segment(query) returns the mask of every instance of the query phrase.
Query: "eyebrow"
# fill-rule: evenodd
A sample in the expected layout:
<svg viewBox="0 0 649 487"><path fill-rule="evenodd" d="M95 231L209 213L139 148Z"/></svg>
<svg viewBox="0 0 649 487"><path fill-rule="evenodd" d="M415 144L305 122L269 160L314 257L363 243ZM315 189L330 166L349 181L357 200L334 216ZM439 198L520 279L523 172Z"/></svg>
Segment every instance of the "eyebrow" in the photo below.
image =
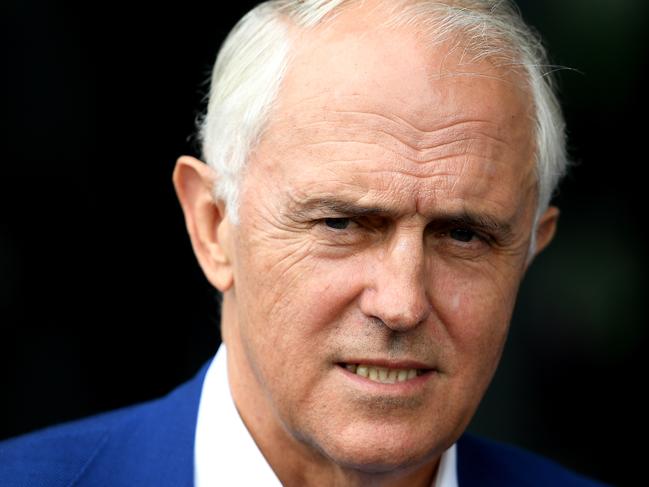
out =
<svg viewBox="0 0 649 487"><path fill-rule="evenodd" d="M396 213L388 209L375 206L368 207L352 203L347 201L334 198L307 198L306 200L293 204L292 211L296 217L306 219L312 217L314 213L319 213L324 212L340 214L350 218L369 216L390 216L395 217Z"/></svg>
<svg viewBox="0 0 649 487"><path fill-rule="evenodd" d="M375 206L365 206L334 198L324 197L326 198L309 198L293 205L292 212L297 219L305 220L316 216L321 213L332 213L351 218L372 217L389 217L396 218L399 214L392 209ZM465 209L457 211L441 211L429 215L431 225L438 228L448 226L456 226L469 227L476 230L490 233L499 240L506 240L512 237L514 232L510 222L487 213L478 213Z"/></svg>

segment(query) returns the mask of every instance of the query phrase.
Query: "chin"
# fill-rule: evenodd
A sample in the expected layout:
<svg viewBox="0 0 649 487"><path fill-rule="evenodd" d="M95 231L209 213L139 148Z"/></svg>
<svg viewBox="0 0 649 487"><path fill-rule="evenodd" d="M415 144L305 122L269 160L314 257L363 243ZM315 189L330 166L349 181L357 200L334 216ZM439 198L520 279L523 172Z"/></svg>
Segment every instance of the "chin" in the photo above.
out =
<svg viewBox="0 0 649 487"><path fill-rule="evenodd" d="M448 447L445 443L441 445L433 436L422 436L421 431L410 433L383 431L379 427L366 434L352 433L331 438L332 441L324 441L317 448L339 466L367 473L379 473L392 472L414 468L436 458Z"/></svg>
<svg viewBox="0 0 649 487"><path fill-rule="evenodd" d="M431 451L418 452L401 449L396 451L389 448L385 449L377 449L373 451L362 450L352 451L347 450L343 452L338 451L331 456L331 460L342 468L369 474L394 473L414 469L438 457Z"/></svg>

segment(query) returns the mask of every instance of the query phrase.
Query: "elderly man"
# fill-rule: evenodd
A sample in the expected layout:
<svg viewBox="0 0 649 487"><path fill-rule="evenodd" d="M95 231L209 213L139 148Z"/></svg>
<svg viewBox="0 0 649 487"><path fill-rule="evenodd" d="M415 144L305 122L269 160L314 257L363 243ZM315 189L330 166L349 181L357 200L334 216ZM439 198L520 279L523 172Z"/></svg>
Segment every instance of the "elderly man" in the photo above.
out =
<svg viewBox="0 0 649 487"><path fill-rule="evenodd" d="M565 166L562 116L543 68L547 64L541 46L510 5L500 0L409 1L272 0L255 8L233 29L220 52L214 69L208 110L200 125L205 163L186 155L178 159L173 178L196 257L210 283L222 293L222 346L194 379L162 399L12 440L0 447L2 485L229 485L393 485L422 486L595 485L536 455L463 434L499 363L519 285L534 256L553 239L559 211L548 203Z"/></svg>

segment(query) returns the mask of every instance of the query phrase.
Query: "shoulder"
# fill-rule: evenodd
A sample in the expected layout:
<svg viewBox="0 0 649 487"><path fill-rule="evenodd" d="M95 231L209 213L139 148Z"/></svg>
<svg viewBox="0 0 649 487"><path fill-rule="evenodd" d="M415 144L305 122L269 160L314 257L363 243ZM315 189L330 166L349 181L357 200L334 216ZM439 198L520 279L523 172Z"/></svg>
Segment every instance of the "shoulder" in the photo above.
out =
<svg viewBox="0 0 649 487"><path fill-rule="evenodd" d="M504 486L513 485L527 487L538 487L550 485L572 487L595 487L605 485L582 476L562 466L556 462L521 448L468 434L464 434L457 443L458 453L458 478L460 486Z"/></svg>
<svg viewBox="0 0 649 487"><path fill-rule="evenodd" d="M113 486L132 485L152 485L161 486L190 485L188 479L192 472L194 432L202 382L207 366L207 362L194 377L160 398L50 427L0 442L0 486L30 486L109 485Z"/></svg>
<svg viewBox="0 0 649 487"><path fill-rule="evenodd" d="M142 405L100 414L90 417L57 425L0 442L0 485L41 485L69 485L80 475L106 443L113 430L123 428L134 419Z"/></svg>

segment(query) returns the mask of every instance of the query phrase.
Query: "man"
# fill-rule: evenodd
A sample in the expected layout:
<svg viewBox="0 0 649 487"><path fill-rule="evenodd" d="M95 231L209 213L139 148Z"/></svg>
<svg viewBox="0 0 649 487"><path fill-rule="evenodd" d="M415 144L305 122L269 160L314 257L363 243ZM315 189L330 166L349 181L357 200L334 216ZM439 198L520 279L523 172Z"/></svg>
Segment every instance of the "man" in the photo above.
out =
<svg viewBox="0 0 649 487"><path fill-rule="evenodd" d="M459 0L451 2L275 0L258 6L237 25L224 44L215 65L207 114L200 123L205 163L186 155L178 159L173 178L196 257L210 283L222 292L222 347L194 379L162 399L16 439L0 446L1 485L279 485L406 485L410 486L529 485L591 485L595 484L529 453L463 434L490 382L502 352L519 283L534 257L553 239L559 211L548 203L565 166L562 118L542 67L546 63L536 39L506 2Z"/></svg>

